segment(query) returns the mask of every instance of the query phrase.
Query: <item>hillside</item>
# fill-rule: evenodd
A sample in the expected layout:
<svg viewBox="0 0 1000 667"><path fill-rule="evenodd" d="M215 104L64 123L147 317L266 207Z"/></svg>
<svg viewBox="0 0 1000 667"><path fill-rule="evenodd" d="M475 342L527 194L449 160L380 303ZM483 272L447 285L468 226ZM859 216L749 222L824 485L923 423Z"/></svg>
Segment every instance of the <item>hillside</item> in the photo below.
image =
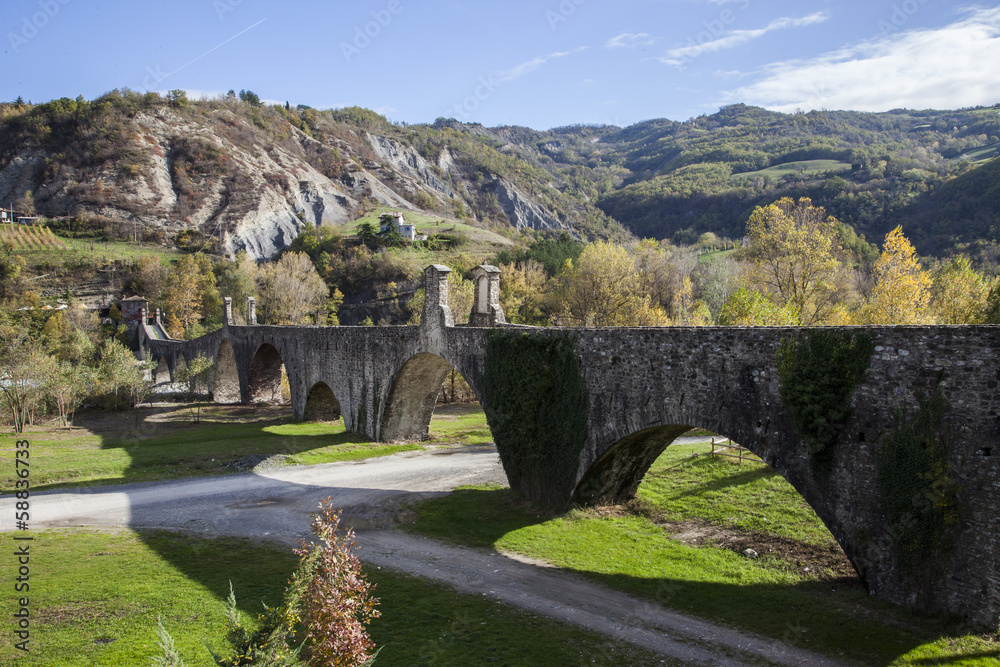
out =
<svg viewBox="0 0 1000 667"><path fill-rule="evenodd" d="M291 242L305 223L343 225L385 207L459 219L478 227L567 231L581 239L649 237L690 244L706 231L737 239L752 208L783 196L808 197L873 241L899 223L924 255L947 255L959 249L990 260L996 256L998 220L994 201L1000 170L993 161L1000 153L1000 106L952 111L895 110L884 114L837 111L784 114L738 104L685 122L657 119L627 127L573 126L541 131L515 126L489 128L442 118L431 124L396 124L360 107L321 112L308 107L259 106L232 97L202 102L117 90L93 101L63 99L35 106L0 105L0 202L12 202L33 191L36 210L46 216L77 216L77 226L118 227L120 239L137 237L137 226L149 241L170 240L185 230L182 246L247 250L255 258L271 257Z"/></svg>
<svg viewBox="0 0 1000 667"><path fill-rule="evenodd" d="M947 254L955 242L966 243L981 240L961 216L997 214L990 211L965 209L946 221L950 227L967 229L952 239L926 233L907 219L921 201L950 179L968 173L1000 153L1000 107L959 111L897 111L881 114L827 111L788 115L737 105L686 122L652 121L602 135L595 146L602 158L619 164L629 172L621 187L602 193L597 205L638 235L689 242L705 231L733 237L742 235L745 220L754 207L783 196L808 196L873 241L900 222L925 254Z"/></svg>
<svg viewBox="0 0 1000 667"><path fill-rule="evenodd" d="M489 138L448 129L428 130L433 136L417 144L406 141L411 133L362 108L322 112L306 107L295 109L255 105L232 98L194 103L177 94L169 98L115 90L94 101L62 99L35 106L5 105L0 110L0 201L50 217L73 217L76 227L118 228L120 238L173 239L186 230L185 245L233 252L243 248L253 258L271 258L295 238L304 224L343 224L379 207L454 215L483 226L562 230L584 237L626 237L627 232L592 205L562 197L548 172L528 169L521 161L503 154Z"/></svg>

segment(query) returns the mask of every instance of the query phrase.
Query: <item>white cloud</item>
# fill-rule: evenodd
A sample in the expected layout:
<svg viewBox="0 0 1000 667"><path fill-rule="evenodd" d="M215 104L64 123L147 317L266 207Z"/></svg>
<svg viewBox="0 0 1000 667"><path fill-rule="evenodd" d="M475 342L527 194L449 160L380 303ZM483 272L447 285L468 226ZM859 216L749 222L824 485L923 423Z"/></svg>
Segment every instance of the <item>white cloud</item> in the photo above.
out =
<svg viewBox="0 0 1000 667"><path fill-rule="evenodd" d="M560 52L556 52L540 56L520 64L510 69L499 72L495 77L495 81L499 83L505 83L511 81L534 71L549 61L555 59L561 58L584 50L588 47L583 46L570 51Z"/></svg>
<svg viewBox="0 0 1000 667"><path fill-rule="evenodd" d="M622 33L608 40L605 45L605 48L635 48L652 45L656 40L647 33Z"/></svg>
<svg viewBox="0 0 1000 667"><path fill-rule="evenodd" d="M1000 69L994 65L1000 61L1000 8L972 10L968 17L938 29L912 30L837 50L812 59L787 61L769 65L759 81L726 93L726 102L739 101L787 112L799 109L846 109L870 111L883 111L894 108L953 108L1000 102Z"/></svg>
<svg viewBox="0 0 1000 667"><path fill-rule="evenodd" d="M664 57L658 58L662 63L679 67L705 53L712 53L736 47L761 37L772 31L812 25L826 21L830 18L830 14L826 12L816 12L803 17L783 17L773 20L763 28L746 30L735 30L723 33L717 38L704 41L695 41L695 38L689 38L688 44L669 50Z"/></svg>

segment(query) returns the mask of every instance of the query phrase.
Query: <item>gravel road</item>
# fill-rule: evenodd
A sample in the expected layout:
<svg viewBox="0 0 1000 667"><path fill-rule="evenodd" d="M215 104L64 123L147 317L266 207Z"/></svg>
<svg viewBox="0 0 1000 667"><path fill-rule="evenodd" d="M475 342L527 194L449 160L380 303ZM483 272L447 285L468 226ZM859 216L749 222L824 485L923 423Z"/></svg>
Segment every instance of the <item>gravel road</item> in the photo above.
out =
<svg viewBox="0 0 1000 667"><path fill-rule="evenodd" d="M411 452L358 462L287 467L236 475L32 493L32 528L75 526L177 529L200 534L263 538L287 544L309 534L309 516L323 497L332 496L336 506L345 507L345 522L356 526L360 557L368 563L443 582L464 592L478 594L639 645L692 665L836 665L841 664L801 649L685 616L523 557L454 546L388 529L406 515L405 504L444 493L458 485L506 482L494 448L482 447ZM0 496L1 530L13 530L14 497Z"/></svg>

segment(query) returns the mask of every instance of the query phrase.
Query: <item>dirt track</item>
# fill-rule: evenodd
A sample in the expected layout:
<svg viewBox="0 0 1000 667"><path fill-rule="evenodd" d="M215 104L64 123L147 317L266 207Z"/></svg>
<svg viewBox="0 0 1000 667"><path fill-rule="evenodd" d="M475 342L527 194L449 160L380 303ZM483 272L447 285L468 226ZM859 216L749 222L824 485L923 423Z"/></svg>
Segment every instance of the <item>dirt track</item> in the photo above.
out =
<svg viewBox="0 0 1000 667"><path fill-rule="evenodd" d="M86 526L178 529L195 533L262 538L289 544L308 534L308 517L321 499L331 495L358 530L359 557L371 564L437 580L465 592L485 595L507 603L625 640L690 664L721 665L764 664L797 665L833 665L840 664L803 650L689 617L541 564L506 554L456 547L390 530L405 504L444 492L458 485L505 481L494 448L488 447L406 453L361 462L290 467L257 473L33 494L33 527ZM14 515L12 496L0 498L0 512L5 522Z"/></svg>

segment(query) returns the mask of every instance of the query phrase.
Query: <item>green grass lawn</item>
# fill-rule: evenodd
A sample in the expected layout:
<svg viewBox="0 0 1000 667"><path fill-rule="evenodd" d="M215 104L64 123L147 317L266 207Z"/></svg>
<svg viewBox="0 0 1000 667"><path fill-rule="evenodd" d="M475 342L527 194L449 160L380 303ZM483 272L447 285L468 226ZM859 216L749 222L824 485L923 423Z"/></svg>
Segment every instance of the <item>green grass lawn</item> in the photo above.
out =
<svg viewBox="0 0 1000 667"><path fill-rule="evenodd" d="M493 443L493 436L486 423L484 414L480 406L476 403L451 405L436 409L431 421L429 436L429 442L436 444L449 444L480 445Z"/></svg>
<svg viewBox="0 0 1000 667"><path fill-rule="evenodd" d="M45 261L58 264L83 259L96 261L133 260L141 257L152 256L169 259L175 259L183 253L172 245L164 246L147 243L139 245L124 241L109 241L81 238L68 238L56 233L56 237L66 244L66 248L38 248L17 250L17 254L23 255L30 264Z"/></svg>
<svg viewBox="0 0 1000 667"><path fill-rule="evenodd" d="M158 618L171 634L184 661L190 667L214 664L205 645L221 652L224 646L224 601L231 581L241 610L250 617L261 611L261 601L276 606L297 561L288 548L232 538L207 539L164 532L103 532L75 529L31 533L30 654L15 650L8 631L0 645L0 665L51 666L147 666L158 653L155 630ZM376 665L470 665L474 664L577 665L629 665L671 664L651 654L582 629L554 622L484 599L383 569L367 572L376 585L382 617L370 625L370 634L380 650ZM17 609L14 595L0 595L0 614L9 620ZM13 589L11 569L0 570L0 587ZM3 545L12 545L11 534L0 534Z"/></svg>
<svg viewBox="0 0 1000 667"><path fill-rule="evenodd" d="M410 245L388 251L420 267L435 263L466 266L493 258L497 253L514 245L514 241L502 234L444 217L423 213L404 211L404 218L417 226L418 234L431 236L440 234L461 236L465 241L461 246L432 251L422 247ZM343 236L354 236L357 225L366 222L378 229L381 209L377 210L349 223L329 227L336 233Z"/></svg>
<svg viewBox="0 0 1000 667"><path fill-rule="evenodd" d="M850 171L852 167L851 163L829 159L819 159L817 160L791 161L751 172L744 172L732 175L733 180L761 177L777 180L787 175L793 175L812 176L831 171L835 172Z"/></svg>
<svg viewBox="0 0 1000 667"><path fill-rule="evenodd" d="M744 464L692 454L703 454L710 448L704 444L671 446L652 467L639 490L638 499L626 507L601 508L551 515L515 500L508 489L472 488L418 505L419 521L407 529L427 536L474 546L501 549L539 558L631 594L658 600L666 606L844 659L870 665L996 665L1000 659L998 636L969 635L950 621L923 617L901 608L869 598L827 530L794 489L764 464ZM753 560L740 555L744 546L754 547L762 557Z"/></svg>

